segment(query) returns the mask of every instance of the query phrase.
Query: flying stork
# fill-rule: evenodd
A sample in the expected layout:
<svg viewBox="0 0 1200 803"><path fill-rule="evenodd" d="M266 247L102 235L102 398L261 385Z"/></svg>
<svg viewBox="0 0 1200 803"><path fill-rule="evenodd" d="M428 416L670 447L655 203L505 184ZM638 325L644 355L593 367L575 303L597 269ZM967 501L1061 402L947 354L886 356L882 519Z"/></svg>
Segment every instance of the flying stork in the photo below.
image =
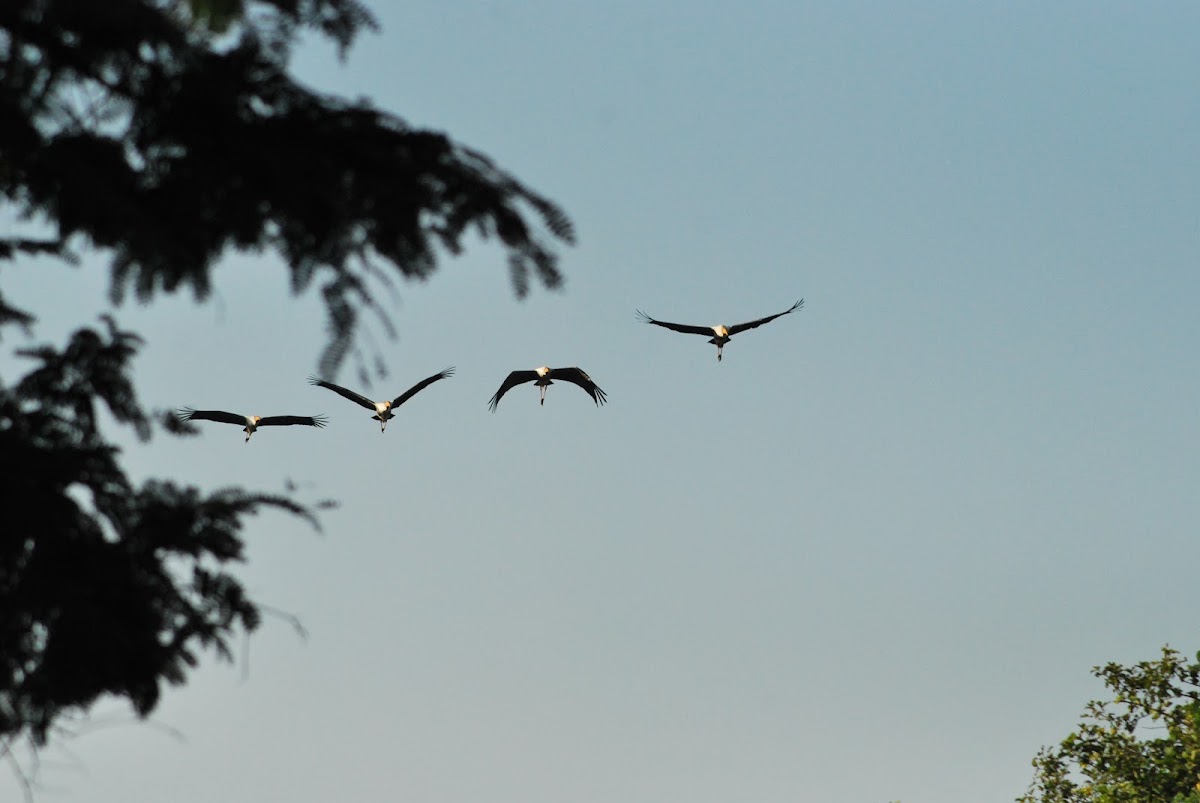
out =
<svg viewBox="0 0 1200 803"><path fill-rule="evenodd" d="M419 382L404 393L392 400L374 401L333 383L322 380L314 376L309 377L309 383L328 389L374 412L371 418L378 420L381 425L381 434L385 431L387 422L394 417L393 409L401 405L417 393L434 382L452 376L454 372L454 367L450 367Z"/></svg>
<svg viewBox="0 0 1200 803"><path fill-rule="evenodd" d="M328 419L325 415L311 416L275 416L263 417L255 415L241 415L224 411L196 410L189 408L183 408L176 413L180 420L186 421L206 420L245 426L243 430L246 434L245 441L246 444L258 428L265 426L279 426L306 425L320 428L325 426Z"/></svg>
<svg viewBox="0 0 1200 803"><path fill-rule="evenodd" d="M511 372L491 399L489 405L492 412L496 411L499 401L508 390L517 385L532 381L540 388L540 404L544 404L547 387L551 385L555 379L570 382L579 386L590 395L598 407L606 401L606 393L597 386L583 370L577 367L553 368L543 366L533 370L520 370Z"/></svg>
<svg viewBox="0 0 1200 803"><path fill-rule="evenodd" d="M713 337L708 342L717 346L717 360L722 361L722 348L734 335L747 330L756 328L777 318L803 308L803 298L785 311L752 321L729 326L720 325L708 326L702 326L670 323L654 319L644 312L638 309L637 314L640 320L678 332L695 334Z"/></svg>

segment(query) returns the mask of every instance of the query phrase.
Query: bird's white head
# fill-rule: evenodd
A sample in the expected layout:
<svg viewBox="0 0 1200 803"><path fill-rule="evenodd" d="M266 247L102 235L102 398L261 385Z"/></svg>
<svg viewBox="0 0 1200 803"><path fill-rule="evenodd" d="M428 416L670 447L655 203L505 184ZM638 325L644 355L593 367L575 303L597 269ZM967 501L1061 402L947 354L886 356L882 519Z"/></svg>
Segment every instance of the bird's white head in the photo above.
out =
<svg viewBox="0 0 1200 803"><path fill-rule="evenodd" d="M710 328L720 337L728 337L728 328L723 325L715 325Z"/></svg>
<svg viewBox="0 0 1200 803"><path fill-rule="evenodd" d="M262 420L262 416L251 415L246 417L248 423L253 426L257 426L260 421Z"/></svg>
<svg viewBox="0 0 1200 803"><path fill-rule="evenodd" d="M539 377L544 377L551 371L550 367L546 366L542 366L535 369L535 370Z"/></svg>

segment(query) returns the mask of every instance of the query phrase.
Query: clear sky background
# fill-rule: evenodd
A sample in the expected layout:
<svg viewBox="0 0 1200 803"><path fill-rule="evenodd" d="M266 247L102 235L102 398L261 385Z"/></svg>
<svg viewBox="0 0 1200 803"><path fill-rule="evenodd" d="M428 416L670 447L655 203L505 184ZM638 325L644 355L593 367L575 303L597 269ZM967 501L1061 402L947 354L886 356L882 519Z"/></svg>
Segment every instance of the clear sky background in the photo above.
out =
<svg viewBox="0 0 1200 803"><path fill-rule="evenodd" d="M484 151L572 214L581 242L563 253L566 289L515 300L500 251L478 243L427 282L400 287L397 341L378 340L391 376L367 389L346 369L334 381L386 398L450 364L459 371L406 404L383 436L366 411L305 382L325 341L323 311L312 295L292 302L280 258L231 255L216 272L216 298L200 307L185 296L120 309L119 321L148 337L136 378L147 405L332 416L326 430L263 430L246 446L236 427L208 423L199 438L130 443L127 465L137 478L164 475L211 489L230 484L340 500L319 535L273 512L251 521L245 582L258 600L302 617L308 639L272 617L228 665L211 658L142 725L115 703L99 707L92 728L45 751L38 780L42 801L420 801L424 803L638 803L818 800L833 803L1008 801L1025 791L1036 749L1066 736L1087 700L1103 694L1092 665L1152 658L1166 642L1190 654L1200 647L1197 629L1200 229L1200 8L1192 3L707 2L451 3L374 3L384 26L340 63L325 42L301 48L294 66L313 86L377 104ZM41 263L4 268L5 296L41 315L38 340L55 340L105 309L106 260L95 257L76 269ZM571 385L554 385L543 408L532 385L513 389L492 416L485 403L511 369L581 365L610 396L602 409ZM733 340L719 365L705 340L637 323L635 308L672 322L733 324L783 310L802 296L805 309ZM12 777L0 773L0 799L18 795Z"/></svg>

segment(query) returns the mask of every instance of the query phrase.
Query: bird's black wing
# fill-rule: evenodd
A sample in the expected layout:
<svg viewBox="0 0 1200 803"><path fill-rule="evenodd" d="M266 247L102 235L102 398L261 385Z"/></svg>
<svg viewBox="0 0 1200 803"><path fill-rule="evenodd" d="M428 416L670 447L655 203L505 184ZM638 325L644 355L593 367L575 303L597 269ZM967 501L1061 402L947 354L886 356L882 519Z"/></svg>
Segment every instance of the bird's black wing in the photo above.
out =
<svg viewBox="0 0 1200 803"><path fill-rule="evenodd" d="M504 381L498 390L489 402L489 406L492 412L496 411L499 401L508 390L517 385L536 380L538 377L537 371L529 370L522 371L518 370L510 373Z"/></svg>
<svg viewBox="0 0 1200 803"><path fill-rule="evenodd" d="M570 382L579 386L589 393L598 406L606 402L606 393L598 387L583 370L577 367L551 369L549 375L550 379Z"/></svg>
<svg viewBox="0 0 1200 803"><path fill-rule="evenodd" d="M190 408L183 408L176 414L182 421L201 420L206 420L245 426L246 422L245 416L223 411L203 410L194 410Z"/></svg>
<svg viewBox="0 0 1200 803"><path fill-rule="evenodd" d="M777 318L795 311L803 306L803 299L801 299L785 311L756 320L728 327L730 336L742 331L756 328Z"/></svg>
<svg viewBox="0 0 1200 803"><path fill-rule="evenodd" d="M712 327L688 325L661 321L654 319L644 312L639 309L636 313L639 319L646 323L655 325L669 329L678 332L696 334L710 337L714 335L714 331Z"/></svg>
<svg viewBox="0 0 1200 803"><path fill-rule="evenodd" d="M311 384L331 390L347 399L352 401L370 410L375 411L375 402L350 390L330 382L325 381L315 376L310 376L308 381Z"/></svg>
<svg viewBox="0 0 1200 803"><path fill-rule="evenodd" d="M319 415L317 416L276 416L264 417L259 420L257 426L277 426L306 425L320 428L325 426L328 420L326 416Z"/></svg>
<svg viewBox="0 0 1200 803"><path fill-rule="evenodd" d="M393 400L392 404L393 408L401 405L417 393L429 385L439 380L452 376L455 370L454 367L450 367L434 375L429 377L416 384L404 393Z"/></svg>

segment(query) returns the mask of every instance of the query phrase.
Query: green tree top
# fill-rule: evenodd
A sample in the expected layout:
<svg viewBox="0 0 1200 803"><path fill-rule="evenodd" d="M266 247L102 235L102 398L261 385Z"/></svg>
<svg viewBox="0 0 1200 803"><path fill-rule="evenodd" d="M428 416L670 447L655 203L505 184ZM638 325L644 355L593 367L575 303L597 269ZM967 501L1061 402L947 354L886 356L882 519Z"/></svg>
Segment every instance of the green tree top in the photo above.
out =
<svg viewBox="0 0 1200 803"><path fill-rule="evenodd" d="M1200 803L1200 653L1189 663L1175 650L1164 646L1161 658L1127 667L1114 663L1093 669L1113 695L1111 700L1089 702L1078 730L1066 737L1057 747L1043 748L1033 762L1037 774L1027 793L1017 800L1021 803Z"/></svg>

